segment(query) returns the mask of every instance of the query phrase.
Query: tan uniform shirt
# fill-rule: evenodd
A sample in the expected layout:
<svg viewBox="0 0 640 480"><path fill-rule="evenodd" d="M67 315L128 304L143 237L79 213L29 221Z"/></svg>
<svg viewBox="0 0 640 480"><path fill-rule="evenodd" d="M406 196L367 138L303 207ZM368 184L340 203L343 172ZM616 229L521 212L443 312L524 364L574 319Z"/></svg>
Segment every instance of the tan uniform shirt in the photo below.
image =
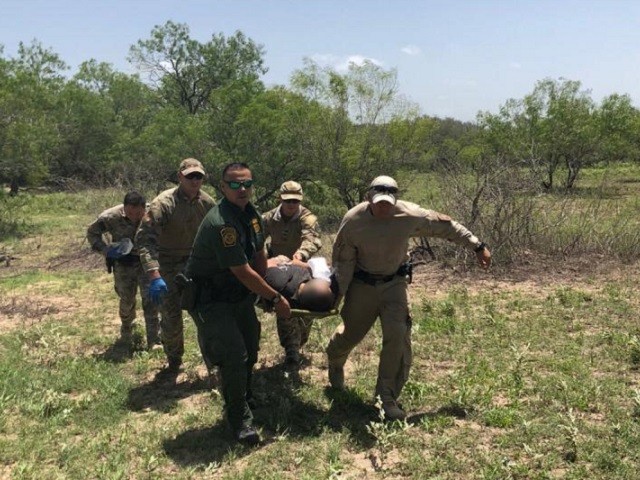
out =
<svg viewBox="0 0 640 480"><path fill-rule="evenodd" d="M303 261L307 260L320 249L322 245L319 232L317 217L309 211L306 207L300 206L300 211L290 219L283 218L280 212L280 205L278 207L264 214L263 219L265 237L270 237L270 252L271 256L285 255L291 259L296 253L301 256Z"/></svg>
<svg viewBox="0 0 640 480"><path fill-rule="evenodd" d="M133 223L125 214L124 205L120 204L102 212L95 221L88 226L86 237L92 249L104 253L108 246L104 240L103 234L110 233L112 242L118 242L126 238L133 242L139 223ZM132 254L138 254L138 249L134 246Z"/></svg>
<svg viewBox="0 0 640 480"><path fill-rule="evenodd" d="M444 238L473 249L481 242L467 229L447 216L431 210L426 210L415 204L398 200L392 217L385 219L375 218L371 212L368 202L363 202L348 211L342 221L334 244L332 263L339 283L341 295L346 292L356 270L362 270L375 275L393 275L403 262L407 260L408 241L412 237L424 236Z"/></svg>
<svg viewBox="0 0 640 480"><path fill-rule="evenodd" d="M141 223L136 236L136 243L139 248L141 261L145 272L159 269L160 263L172 264L182 261L190 255L193 241L202 220L215 202L207 193L200 191L195 199L189 200L179 187L175 187L159 194L151 203L148 211Z"/></svg>

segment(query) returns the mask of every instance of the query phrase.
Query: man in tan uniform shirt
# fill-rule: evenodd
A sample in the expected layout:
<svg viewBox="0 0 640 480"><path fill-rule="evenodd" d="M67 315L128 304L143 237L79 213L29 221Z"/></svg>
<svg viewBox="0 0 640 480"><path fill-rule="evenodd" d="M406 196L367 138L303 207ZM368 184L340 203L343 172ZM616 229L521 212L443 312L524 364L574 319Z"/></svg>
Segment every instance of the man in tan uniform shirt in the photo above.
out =
<svg viewBox="0 0 640 480"><path fill-rule="evenodd" d="M372 181L368 195L368 200L350 209L342 220L333 248L333 266L339 285L340 294L346 297L341 313L343 324L336 329L327 348L330 384L335 388L345 388L343 367L351 350L363 339L377 318L380 317L383 337L375 396L380 396L386 418L390 420L405 419L406 413L397 405L397 400L408 377L412 359L411 342L411 322L407 294L407 282L401 268L407 259L408 240L412 237L424 236L445 238L475 251L480 265L486 268L490 265L491 254L484 244L467 229L447 216L411 203L396 199L398 187L394 179L387 176L379 176Z"/></svg>
<svg viewBox="0 0 640 480"><path fill-rule="evenodd" d="M319 250L322 245L318 228L317 217L301 204L303 197L302 185L294 181L287 181L282 184L280 190L281 205L263 215L265 238L270 236L269 257L273 258L282 255L294 260L305 262ZM307 342L312 324L310 319L305 319L294 317L284 319L277 317L277 329L281 345L285 350L285 363L292 366L297 366L300 362L299 350Z"/></svg>
<svg viewBox="0 0 640 480"><path fill-rule="evenodd" d="M161 312L161 337L170 372L179 370L184 352L183 319L180 303L180 293L175 281L176 274L182 273L191 252L193 241L202 220L215 203L213 198L200 190L206 173L202 165L197 159L189 158L181 162L178 173L179 186L162 192L152 201L136 235L136 243L139 248L142 265L150 280L149 295L153 302L159 304Z"/></svg>

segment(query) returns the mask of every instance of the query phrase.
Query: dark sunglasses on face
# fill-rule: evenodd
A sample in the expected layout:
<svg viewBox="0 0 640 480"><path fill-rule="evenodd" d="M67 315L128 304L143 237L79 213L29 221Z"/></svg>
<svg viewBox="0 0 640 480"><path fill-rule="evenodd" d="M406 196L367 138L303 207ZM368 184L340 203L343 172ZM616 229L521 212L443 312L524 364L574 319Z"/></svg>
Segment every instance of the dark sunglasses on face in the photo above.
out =
<svg viewBox="0 0 640 480"><path fill-rule="evenodd" d="M283 203L292 204L297 204L301 203L301 201L297 199L286 199L288 200L283 200Z"/></svg>
<svg viewBox="0 0 640 480"><path fill-rule="evenodd" d="M240 181L230 181L224 180L224 182L228 185L231 190L237 190L243 187L247 189L251 188L254 182L252 178L248 180Z"/></svg>
<svg viewBox="0 0 640 480"><path fill-rule="evenodd" d="M397 194L398 190L398 188L391 186L382 185L378 185L378 186L371 187L373 191L383 193Z"/></svg>
<svg viewBox="0 0 640 480"><path fill-rule="evenodd" d="M195 179L198 180L202 180L204 177L204 175L198 172L194 172L184 176L188 179L191 180Z"/></svg>

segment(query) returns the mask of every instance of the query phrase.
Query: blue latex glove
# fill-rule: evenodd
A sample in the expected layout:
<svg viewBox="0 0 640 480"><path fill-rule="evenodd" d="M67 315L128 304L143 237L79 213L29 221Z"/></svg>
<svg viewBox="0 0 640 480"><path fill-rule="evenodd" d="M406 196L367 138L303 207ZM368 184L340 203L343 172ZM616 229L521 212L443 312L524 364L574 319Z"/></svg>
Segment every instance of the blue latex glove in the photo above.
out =
<svg viewBox="0 0 640 480"><path fill-rule="evenodd" d="M122 256L119 250L119 246L111 246L113 247L109 247L106 253L106 257L110 259L117 259L121 257Z"/></svg>
<svg viewBox="0 0 640 480"><path fill-rule="evenodd" d="M156 278L151 281L148 292L149 296L154 304L158 305L162 302L162 298L168 293L168 289L166 284L164 280L160 277L161 278Z"/></svg>

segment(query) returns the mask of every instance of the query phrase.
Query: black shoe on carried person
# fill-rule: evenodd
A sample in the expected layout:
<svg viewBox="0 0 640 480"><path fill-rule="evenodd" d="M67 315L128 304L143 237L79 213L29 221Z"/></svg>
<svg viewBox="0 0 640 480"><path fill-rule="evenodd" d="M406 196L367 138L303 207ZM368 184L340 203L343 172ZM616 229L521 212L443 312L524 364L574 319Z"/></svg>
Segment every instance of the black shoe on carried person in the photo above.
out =
<svg viewBox="0 0 640 480"><path fill-rule="evenodd" d="M259 444L261 440L260 436L256 430L256 429L251 426L245 426L236 431L235 434L236 440L240 443L249 446L254 446Z"/></svg>

